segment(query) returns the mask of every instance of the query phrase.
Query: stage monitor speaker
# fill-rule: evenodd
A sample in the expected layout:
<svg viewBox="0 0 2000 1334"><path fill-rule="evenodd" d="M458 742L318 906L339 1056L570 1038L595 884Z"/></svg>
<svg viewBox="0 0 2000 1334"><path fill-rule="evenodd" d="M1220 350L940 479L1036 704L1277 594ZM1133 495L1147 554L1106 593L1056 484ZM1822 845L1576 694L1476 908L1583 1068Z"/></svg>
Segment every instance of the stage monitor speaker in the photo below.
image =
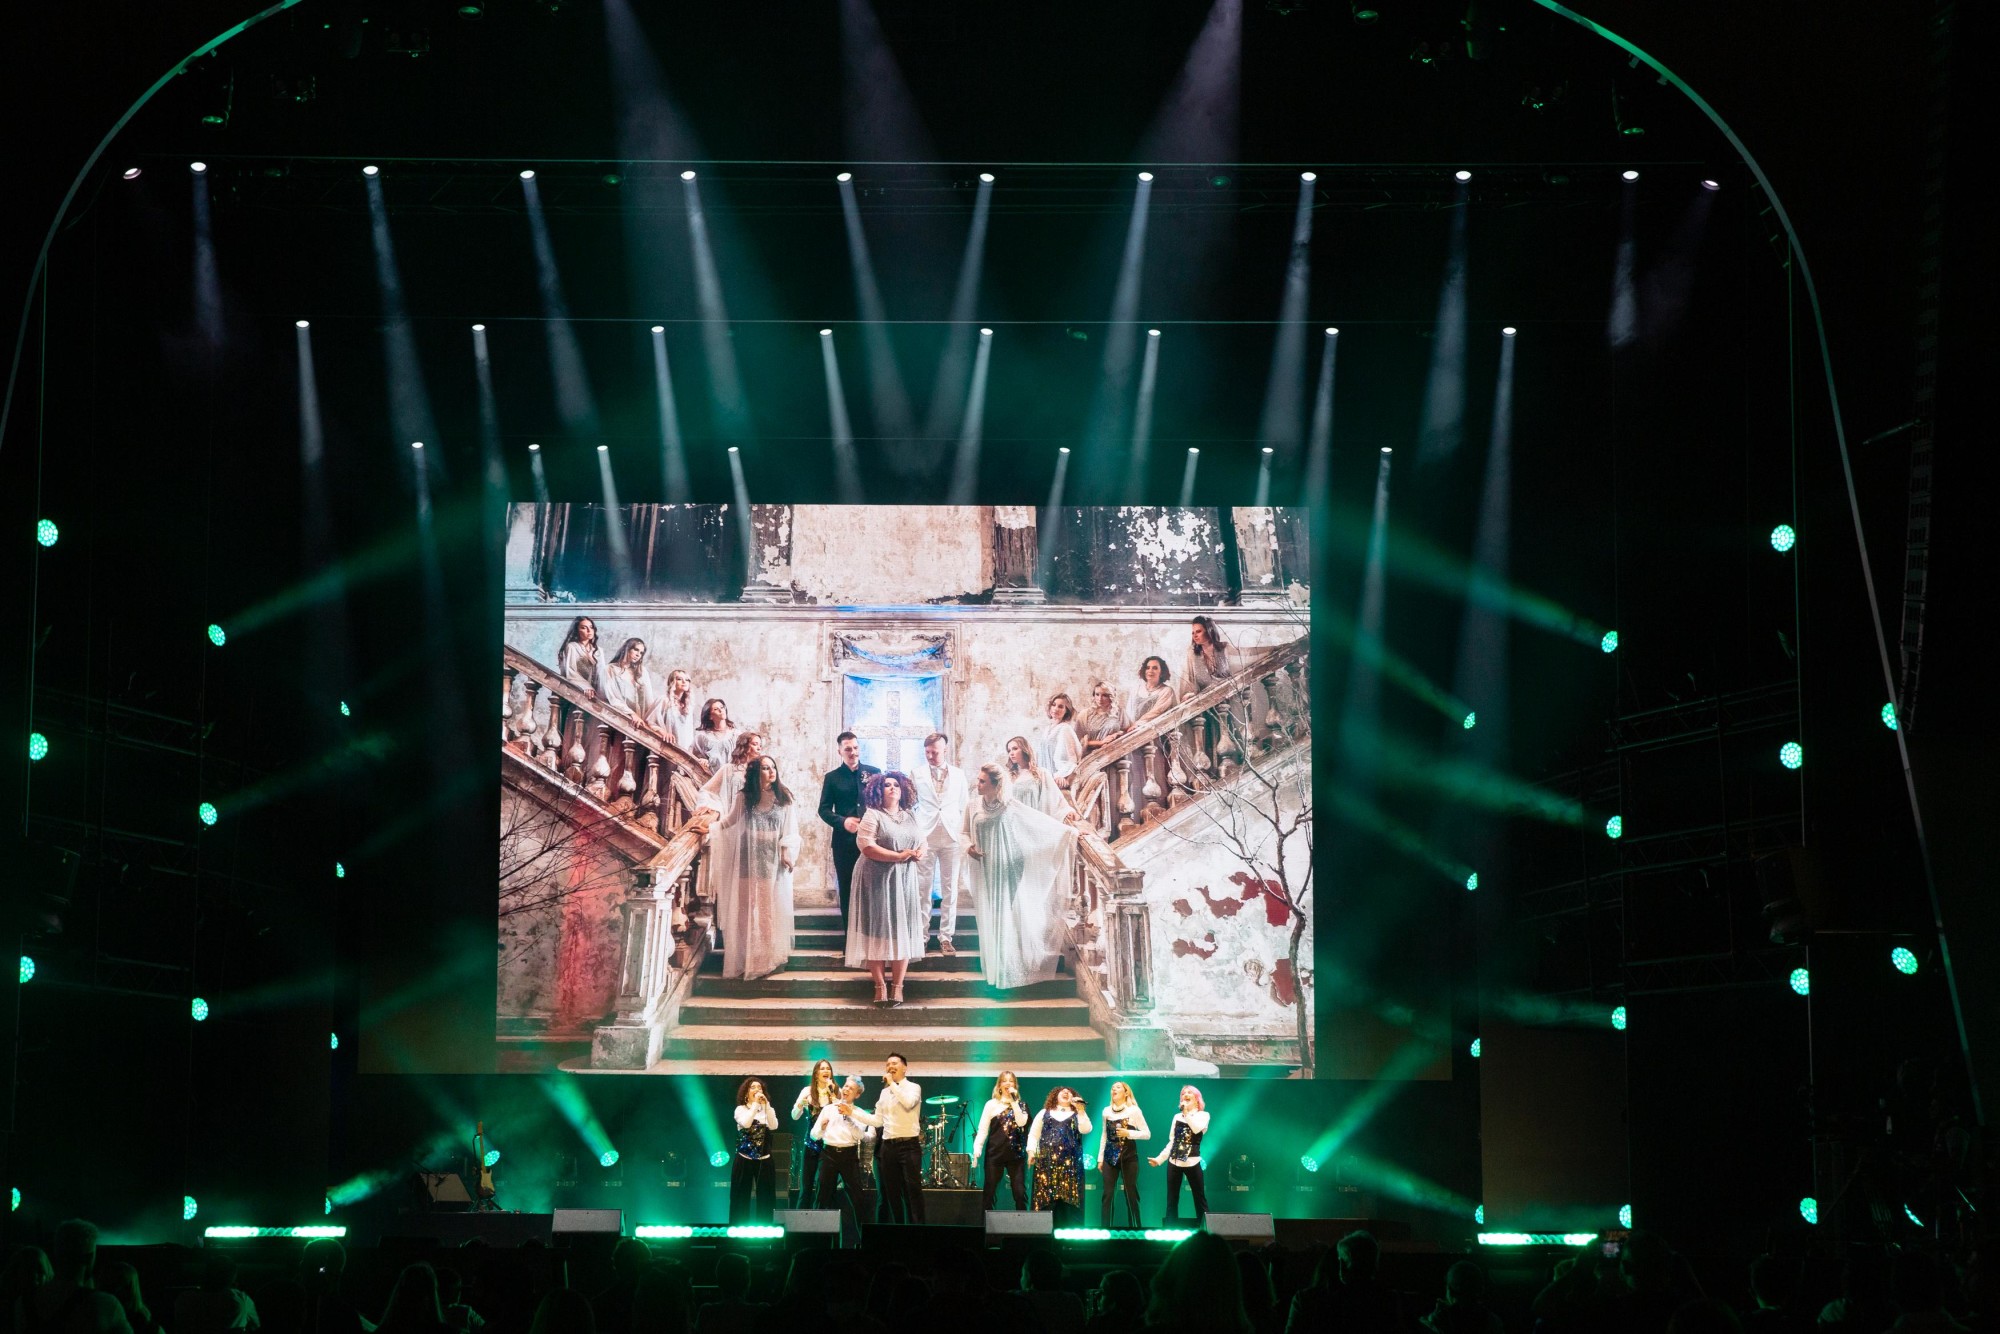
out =
<svg viewBox="0 0 2000 1334"><path fill-rule="evenodd" d="M1052 1212L1040 1211L1005 1211L989 1210L984 1213L984 1232L989 1236L1017 1236L1051 1237L1054 1229L1054 1216Z"/></svg>
<svg viewBox="0 0 2000 1334"><path fill-rule="evenodd" d="M554 1234L622 1233L622 1211L618 1209L586 1208L554 1209L552 1230Z"/></svg>
<svg viewBox="0 0 2000 1334"><path fill-rule="evenodd" d="M422 1171L417 1174L418 1182L429 1208L469 1208L473 1202L460 1175L455 1172Z"/></svg>
<svg viewBox="0 0 2000 1334"><path fill-rule="evenodd" d="M841 1212L837 1209L775 1209L774 1214L775 1223L785 1228L788 1234L831 1234L837 1236L841 1233Z"/></svg>
<svg viewBox="0 0 2000 1334"><path fill-rule="evenodd" d="M1270 1213L1223 1213L1211 1212L1206 1215L1205 1228L1210 1233L1231 1240L1266 1242L1273 1240L1275 1235L1273 1217Z"/></svg>

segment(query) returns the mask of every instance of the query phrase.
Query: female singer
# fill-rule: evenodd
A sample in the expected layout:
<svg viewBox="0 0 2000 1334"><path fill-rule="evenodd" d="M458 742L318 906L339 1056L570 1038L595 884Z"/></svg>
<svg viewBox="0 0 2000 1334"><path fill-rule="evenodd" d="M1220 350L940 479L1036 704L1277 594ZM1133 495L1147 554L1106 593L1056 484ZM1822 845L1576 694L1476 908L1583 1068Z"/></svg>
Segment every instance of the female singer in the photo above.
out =
<svg viewBox="0 0 2000 1334"><path fill-rule="evenodd" d="M1077 723L1082 749L1086 755L1102 748L1116 739L1130 726L1123 710L1116 705L1110 685L1102 680L1091 683L1092 707Z"/></svg>
<svg viewBox="0 0 2000 1334"><path fill-rule="evenodd" d="M599 650L597 629L591 617L579 616L574 620L559 649L557 665L564 678L587 691L595 691L597 686L599 663Z"/></svg>
<svg viewBox="0 0 2000 1334"><path fill-rule="evenodd" d="M756 979L785 966L794 945L794 907L792 874L801 846L796 804L779 777L776 761L765 755L743 767L743 785L710 838L734 845L724 860L731 873L727 881L712 877L717 899L716 916L724 940L723 977Z"/></svg>
<svg viewBox="0 0 2000 1334"><path fill-rule="evenodd" d="M1201 1154L1201 1142L1209 1123L1202 1094L1194 1085L1187 1085L1181 1090L1179 1110L1171 1120L1167 1146L1161 1154L1147 1160L1153 1165L1168 1164L1166 1187L1166 1226L1174 1226L1178 1216L1178 1206L1181 1184L1184 1178L1191 1188L1198 1228L1206 1218L1206 1199Z"/></svg>
<svg viewBox="0 0 2000 1334"><path fill-rule="evenodd" d="M1015 736L1006 743L1006 765L1010 796L1024 805L1058 820L1073 821L1077 818L1074 806L1047 772L1039 766L1033 746L1026 738Z"/></svg>
<svg viewBox="0 0 2000 1334"><path fill-rule="evenodd" d="M1111 1225L1115 1189L1121 1180L1127 1207L1127 1227L1142 1228L1138 1180L1139 1153L1135 1143L1149 1138L1149 1129L1131 1088L1125 1081L1116 1081L1111 1085L1110 1104L1103 1113L1103 1124L1097 1156L1103 1177L1100 1226L1109 1229Z"/></svg>
<svg viewBox="0 0 2000 1334"><path fill-rule="evenodd" d="M992 988L1010 989L1054 978L1065 929L1061 905L1077 831L1007 796L999 767L988 763L979 768L974 799L968 803L963 835L980 939L982 976Z"/></svg>
<svg viewBox="0 0 2000 1334"><path fill-rule="evenodd" d="M1003 1176L1008 1180L1016 1211L1027 1209L1025 1185L1025 1134L1029 1121L1028 1111L1021 1100L1017 1077L1010 1071L1001 1071L991 1096L983 1108L972 1148L972 1158L982 1164L983 1207L990 1211L993 1207L997 1189Z"/></svg>
<svg viewBox="0 0 2000 1334"><path fill-rule="evenodd" d="M1077 712L1070 695L1059 692L1049 700L1046 712L1047 721L1042 730L1037 758L1040 766L1050 774L1057 786L1066 790L1070 787L1071 777L1083 757L1083 747L1076 728Z"/></svg>
<svg viewBox="0 0 2000 1334"><path fill-rule="evenodd" d="M841 1096L830 1060L820 1059L812 1067L808 1085L800 1090L790 1114L793 1121L804 1120L810 1132L817 1124L820 1112L827 1106L839 1101ZM800 1188L797 1209L814 1209L823 1144L821 1139L810 1134L801 1143Z"/></svg>
<svg viewBox="0 0 2000 1334"><path fill-rule="evenodd" d="M697 752L709 765L712 772L731 761L739 730L730 718L726 702L719 698L708 698L702 706L694 739Z"/></svg>
<svg viewBox="0 0 2000 1334"><path fill-rule="evenodd" d="M732 1165L729 1193L729 1218L732 1223L768 1221L775 1202L775 1175L769 1140L770 1134L780 1126L777 1117L767 1098L761 1081L749 1077L740 1084L734 1117L739 1133L737 1149Z"/></svg>
<svg viewBox="0 0 2000 1334"><path fill-rule="evenodd" d="M875 1005L899 1006L904 1002L903 985L909 961L925 956L928 890L916 864L923 855L922 836L906 799L914 793L909 779L898 772L869 775L862 790L865 809L856 837L862 860L857 864L848 925L846 959L848 966L865 965L875 983Z"/></svg>
<svg viewBox="0 0 2000 1334"><path fill-rule="evenodd" d="M1080 1211L1083 1195L1081 1144L1091 1127L1085 1106L1074 1090L1064 1086L1051 1091L1030 1126L1027 1143L1027 1157L1033 1169L1033 1197L1035 1210L1055 1212L1057 1226L1067 1226Z"/></svg>

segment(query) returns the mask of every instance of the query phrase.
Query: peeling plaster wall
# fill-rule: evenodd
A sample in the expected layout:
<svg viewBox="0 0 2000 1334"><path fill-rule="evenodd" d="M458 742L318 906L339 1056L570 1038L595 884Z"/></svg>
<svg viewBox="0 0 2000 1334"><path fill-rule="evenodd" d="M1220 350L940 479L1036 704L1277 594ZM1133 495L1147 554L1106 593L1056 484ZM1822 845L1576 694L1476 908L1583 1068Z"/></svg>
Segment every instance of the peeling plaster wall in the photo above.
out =
<svg viewBox="0 0 2000 1334"><path fill-rule="evenodd" d="M838 605L907 605L980 596L994 586L990 507L899 506L793 506L790 583L809 602Z"/></svg>
<svg viewBox="0 0 2000 1334"><path fill-rule="evenodd" d="M1296 1038L1296 1013L1291 1003L1301 980L1291 977L1288 955L1292 921L1286 907L1261 891L1244 861L1216 823L1229 817L1191 811L1178 814L1169 826L1120 849L1124 864L1144 870L1146 898L1151 910L1156 1013L1176 1036L1222 1036L1290 1041ZM1247 814L1237 824L1252 855L1268 860L1274 832ZM1310 792L1311 759L1289 766L1281 805L1286 819L1296 813L1300 789L1289 785L1294 771ZM1299 968L1311 982L1316 902L1307 896L1308 927L1301 942ZM1296 878L1310 860L1305 837L1295 833L1286 843L1287 867Z"/></svg>

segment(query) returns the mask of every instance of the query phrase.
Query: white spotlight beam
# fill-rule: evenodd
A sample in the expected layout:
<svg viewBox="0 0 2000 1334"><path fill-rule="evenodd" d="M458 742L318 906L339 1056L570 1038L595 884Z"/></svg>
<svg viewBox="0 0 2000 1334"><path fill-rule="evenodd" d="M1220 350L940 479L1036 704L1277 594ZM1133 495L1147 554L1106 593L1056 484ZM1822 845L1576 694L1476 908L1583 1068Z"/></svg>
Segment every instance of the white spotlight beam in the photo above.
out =
<svg viewBox="0 0 2000 1334"><path fill-rule="evenodd" d="M748 435L748 412L729 328L729 318L713 254L699 188L693 172L683 172L683 194L687 215L691 258L695 274L697 302L701 312L701 328L718 428L725 437L738 438Z"/></svg>
<svg viewBox="0 0 2000 1334"><path fill-rule="evenodd" d="M831 441L836 473L836 494L841 504L859 504L863 499L853 432L845 397L834 339L830 333L822 333L818 340L822 355L829 415Z"/></svg>
<svg viewBox="0 0 2000 1334"><path fill-rule="evenodd" d="M1469 208L1469 185L1461 181L1457 186L1445 270L1440 288L1430 365L1418 442L1417 461L1419 469L1455 454L1462 440L1465 406L1467 228Z"/></svg>
<svg viewBox="0 0 2000 1334"><path fill-rule="evenodd" d="M1149 458L1159 361L1163 339L1159 330L1148 330L1142 362L1140 380L1133 416L1133 422L1124 487L1124 499L1127 504L1141 503Z"/></svg>
<svg viewBox="0 0 2000 1334"><path fill-rule="evenodd" d="M911 412L907 393L888 333L888 319L873 267L852 181L838 182L849 256L860 314L864 353L868 368L875 433L906 443L912 433Z"/></svg>
<svg viewBox="0 0 2000 1334"><path fill-rule="evenodd" d="M983 421L993 337L991 329L981 329L965 408L954 458L953 473L947 501L954 505L970 505L975 498L983 435Z"/></svg>
<svg viewBox="0 0 2000 1334"><path fill-rule="evenodd" d="M1138 176L1121 258L1119 275L1113 298L1100 380L1085 441L1091 452L1086 475L1100 474L1127 433L1125 423L1138 330L1136 325L1143 272L1150 201L1153 184L1150 171Z"/></svg>
<svg viewBox="0 0 2000 1334"><path fill-rule="evenodd" d="M668 503L685 503L690 499L691 491L682 433L663 326L654 326L651 335L657 406L661 436L663 494Z"/></svg>
<svg viewBox="0 0 2000 1334"><path fill-rule="evenodd" d="M1195 484L1199 461L1199 448L1191 447L1187 452L1178 500L1178 505L1182 508L1191 507L1194 502Z"/></svg>
<svg viewBox="0 0 2000 1334"><path fill-rule="evenodd" d="M991 173L984 173L978 183L971 222L954 292L945 347L940 357L925 426L925 438L935 441L947 438L960 428L959 411L964 402L960 392L968 364L973 358L974 321L982 275L993 188ZM978 355L984 355L983 343Z"/></svg>
<svg viewBox="0 0 2000 1334"><path fill-rule="evenodd" d="M1284 453L1289 458L1298 449L1304 388L1305 313L1310 281L1310 255L1315 189L1312 180L1301 178L1289 256L1283 285L1278 323L1260 425L1260 444Z"/></svg>
<svg viewBox="0 0 2000 1334"><path fill-rule="evenodd" d="M617 592L621 594L632 586L632 574L629 545L625 529L609 449L600 444L595 451L599 472L605 515L605 528Z"/></svg>
<svg viewBox="0 0 2000 1334"><path fill-rule="evenodd" d="M598 435L596 410L579 343L571 323L566 298L533 172L519 174L536 262L538 289L544 315L544 330L559 414L571 435L587 438Z"/></svg>
<svg viewBox="0 0 2000 1334"><path fill-rule="evenodd" d="M1331 450L1334 416L1338 331L1329 327L1324 334L1313 413L1308 435L1306 464L1301 494L1302 504L1323 509L1329 501Z"/></svg>

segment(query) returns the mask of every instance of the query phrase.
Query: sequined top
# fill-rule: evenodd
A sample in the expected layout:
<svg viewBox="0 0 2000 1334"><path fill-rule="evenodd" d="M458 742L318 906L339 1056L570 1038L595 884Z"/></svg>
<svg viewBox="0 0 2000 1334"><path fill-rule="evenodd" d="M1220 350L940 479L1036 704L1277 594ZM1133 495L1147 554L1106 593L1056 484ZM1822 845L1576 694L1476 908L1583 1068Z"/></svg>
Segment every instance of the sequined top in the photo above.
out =
<svg viewBox="0 0 2000 1334"><path fill-rule="evenodd" d="M746 1107L738 1107L736 1116L739 1132L736 1154L742 1158L759 1161L770 1156L769 1139L776 1114L766 1105L753 1111Z"/></svg>
<svg viewBox="0 0 2000 1334"><path fill-rule="evenodd" d="M1178 1166L1192 1166L1199 1164L1202 1139L1208 1124L1208 1115L1204 1110L1193 1113L1177 1113L1172 1121L1168 1161Z"/></svg>
<svg viewBox="0 0 2000 1334"><path fill-rule="evenodd" d="M1033 1208L1044 1211L1059 1202L1074 1205L1082 1204L1081 1133L1076 1116L1057 1116L1044 1113L1033 1174Z"/></svg>

